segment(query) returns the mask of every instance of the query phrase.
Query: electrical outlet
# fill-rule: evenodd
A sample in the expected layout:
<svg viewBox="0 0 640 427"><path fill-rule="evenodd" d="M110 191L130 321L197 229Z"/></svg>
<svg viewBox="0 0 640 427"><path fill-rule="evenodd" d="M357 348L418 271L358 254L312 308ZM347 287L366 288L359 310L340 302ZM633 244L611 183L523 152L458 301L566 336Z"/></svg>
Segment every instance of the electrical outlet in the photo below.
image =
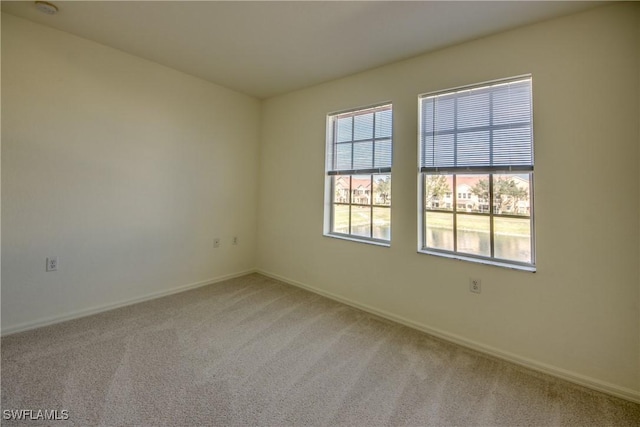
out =
<svg viewBox="0 0 640 427"><path fill-rule="evenodd" d="M235 245L239 244L238 243L238 237L236 236L234 236L232 240L232 244Z"/></svg>
<svg viewBox="0 0 640 427"><path fill-rule="evenodd" d="M52 271L57 271L58 269L58 258L57 256L55 257L47 257L46 260L46 270L47 272Z"/></svg>
<svg viewBox="0 0 640 427"><path fill-rule="evenodd" d="M220 239L221 238L218 237L214 238L213 245L214 248L219 248L220 246Z"/></svg>
<svg viewBox="0 0 640 427"><path fill-rule="evenodd" d="M479 279L470 278L469 281L469 286L470 292L477 293L481 293L481 280Z"/></svg>

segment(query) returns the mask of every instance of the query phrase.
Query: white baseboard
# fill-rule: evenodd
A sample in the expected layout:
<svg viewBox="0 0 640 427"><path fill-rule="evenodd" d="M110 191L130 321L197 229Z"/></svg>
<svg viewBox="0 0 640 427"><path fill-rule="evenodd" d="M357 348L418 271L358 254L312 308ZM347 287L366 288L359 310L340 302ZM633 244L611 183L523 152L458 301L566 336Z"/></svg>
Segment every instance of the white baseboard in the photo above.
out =
<svg viewBox="0 0 640 427"><path fill-rule="evenodd" d="M146 301L201 287L249 274L256 272L253 268L237 273L230 274L194 283L188 284L165 290L151 293L143 296L117 302L96 306L90 308L78 310L59 315L39 319L10 326L2 329L1 334L3 337L13 334L54 324L83 317Z"/></svg>
<svg viewBox="0 0 640 427"><path fill-rule="evenodd" d="M398 323L442 339L492 356L527 368L553 376L579 385L627 400L640 404L640 391L623 387L528 358L476 342L467 338L419 323L380 309L356 302L342 296L316 288L286 277L257 268L258 273L297 287L302 288L317 294Z"/></svg>

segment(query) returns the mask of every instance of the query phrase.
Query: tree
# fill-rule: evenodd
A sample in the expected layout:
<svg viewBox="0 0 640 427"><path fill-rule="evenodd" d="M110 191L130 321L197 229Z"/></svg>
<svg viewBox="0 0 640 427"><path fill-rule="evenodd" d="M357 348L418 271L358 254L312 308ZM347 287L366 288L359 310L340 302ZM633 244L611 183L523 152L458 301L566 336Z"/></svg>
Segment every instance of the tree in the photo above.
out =
<svg viewBox="0 0 640 427"><path fill-rule="evenodd" d="M470 190L473 194L477 196L479 200L484 202L488 202L489 198L489 184L488 179L480 179Z"/></svg>
<svg viewBox="0 0 640 427"><path fill-rule="evenodd" d="M450 187L446 176L442 175L427 175L425 182L425 206L430 207L434 207L434 204L443 200L445 195L451 192L451 188Z"/></svg>
<svg viewBox="0 0 640 427"><path fill-rule="evenodd" d="M390 178L388 175L383 178L376 177L374 183L375 181L375 186L378 197L382 200L382 204L390 203L391 195L391 191Z"/></svg>
<svg viewBox="0 0 640 427"><path fill-rule="evenodd" d="M522 200L526 200L528 197L528 190L525 188L520 188L513 178L504 177L500 177L494 180L494 202L499 205L499 210L501 211L513 212L517 206L518 202Z"/></svg>
<svg viewBox="0 0 640 427"><path fill-rule="evenodd" d="M520 188L512 177L496 177L493 182L494 206L496 206L498 212L513 212L517 206L517 202L528 199L528 190L525 188ZM474 195L478 196L479 200L488 203L489 199L489 183L488 179L480 179L470 190Z"/></svg>

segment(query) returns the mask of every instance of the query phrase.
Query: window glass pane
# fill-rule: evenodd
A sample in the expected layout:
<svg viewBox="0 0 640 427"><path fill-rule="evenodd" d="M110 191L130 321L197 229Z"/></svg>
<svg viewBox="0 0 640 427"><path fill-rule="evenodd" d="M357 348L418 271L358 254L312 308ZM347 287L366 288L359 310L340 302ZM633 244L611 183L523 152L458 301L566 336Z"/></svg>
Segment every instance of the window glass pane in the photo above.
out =
<svg viewBox="0 0 640 427"><path fill-rule="evenodd" d="M348 234L349 232L349 205L333 205L333 213L332 211L333 219L333 225L332 232Z"/></svg>
<svg viewBox="0 0 640 427"><path fill-rule="evenodd" d="M362 206L352 206L351 209L352 218L351 219L351 234L358 236L367 237L371 237L371 211L370 207Z"/></svg>
<svg viewBox="0 0 640 427"><path fill-rule="evenodd" d="M533 165L533 160L531 126L527 126L493 130L493 165Z"/></svg>
<svg viewBox="0 0 640 427"><path fill-rule="evenodd" d="M359 115L354 117L354 140L371 139L373 136L373 113Z"/></svg>
<svg viewBox="0 0 640 427"><path fill-rule="evenodd" d="M530 174L496 174L494 177L494 214L519 215L530 216Z"/></svg>
<svg viewBox="0 0 640 427"><path fill-rule="evenodd" d="M425 209L447 210L449 211L453 210L453 195L452 191L453 183L453 175L434 175L424 174L424 193Z"/></svg>
<svg viewBox="0 0 640 427"><path fill-rule="evenodd" d="M378 168L385 167L391 167L392 163L392 145L391 140L379 140L375 142L374 167Z"/></svg>
<svg viewBox="0 0 640 427"><path fill-rule="evenodd" d="M422 166L429 167L448 167L455 166L455 154L454 145L455 135L450 134L425 137L423 141L423 151Z"/></svg>
<svg viewBox="0 0 640 427"><path fill-rule="evenodd" d="M376 120L375 129L375 138L390 138L392 135L392 110L386 110L384 111L380 111L375 113L375 122Z"/></svg>
<svg viewBox="0 0 640 427"><path fill-rule="evenodd" d="M509 85L504 86L494 92L494 104L493 121L494 125L501 125L515 123L530 122L531 118L531 89L528 83L527 84Z"/></svg>
<svg viewBox="0 0 640 427"><path fill-rule="evenodd" d="M474 132L458 133L457 138L457 150L456 165L473 166L483 166L493 164L491 161L490 144L490 131L478 131Z"/></svg>
<svg viewBox="0 0 640 427"><path fill-rule="evenodd" d="M531 263L531 228L529 219L509 218L504 218L494 217L495 246L495 257L501 259Z"/></svg>
<svg viewBox="0 0 640 427"><path fill-rule="evenodd" d="M459 129L464 128L484 126L488 126L491 124L490 119L490 94L486 92L479 93L471 91L467 96L460 96L458 99L458 108L457 112L458 116L458 121L457 125Z"/></svg>
<svg viewBox="0 0 640 427"><path fill-rule="evenodd" d="M453 251L454 247L453 214L434 212L425 212L426 240L426 247L431 248Z"/></svg>
<svg viewBox="0 0 640 427"><path fill-rule="evenodd" d="M354 153L353 154L353 169L368 169L372 168L373 164L373 146L372 142L368 141L366 142L354 143L353 146Z"/></svg>
<svg viewBox="0 0 640 427"><path fill-rule="evenodd" d="M373 207L373 237L379 239L390 240L390 229L391 225L390 220L390 208Z"/></svg>
<svg viewBox="0 0 640 427"><path fill-rule="evenodd" d="M337 119L336 130L336 142L343 142L352 140L352 123L353 117L347 117L345 118L341 118Z"/></svg>
<svg viewBox="0 0 640 427"><path fill-rule="evenodd" d="M351 188L352 204L360 204L367 205L371 204L371 175L353 175L352 178Z"/></svg>
<svg viewBox="0 0 640 427"><path fill-rule="evenodd" d="M420 122L422 129L420 130L424 133L432 133L434 129L434 119L433 117L435 109L435 97L427 97L422 99L421 104L421 113Z"/></svg>
<svg viewBox="0 0 640 427"><path fill-rule="evenodd" d="M456 196L457 200L456 204L458 212L489 213L489 175L476 175L458 174L456 177Z"/></svg>
<svg viewBox="0 0 640 427"><path fill-rule="evenodd" d="M374 175L374 188L373 203L379 205L391 205L391 175Z"/></svg>
<svg viewBox="0 0 640 427"><path fill-rule="evenodd" d="M352 169L352 143L336 144L335 146L336 152L336 161L335 170L348 170Z"/></svg>
<svg viewBox="0 0 640 427"><path fill-rule="evenodd" d="M490 241L490 219L488 216L468 215L457 215L457 248L458 252L484 256L491 256Z"/></svg>
<svg viewBox="0 0 640 427"><path fill-rule="evenodd" d="M454 129L455 123L455 101L454 97L448 96L436 96L435 105L435 112L433 117L434 123L434 129L436 132L450 130Z"/></svg>
<svg viewBox="0 0 640 427"><path fill-rule="evenodd" d="M350 176L340 175L342 176L333 176L333 203L349 203L350 185Z"/></svg>

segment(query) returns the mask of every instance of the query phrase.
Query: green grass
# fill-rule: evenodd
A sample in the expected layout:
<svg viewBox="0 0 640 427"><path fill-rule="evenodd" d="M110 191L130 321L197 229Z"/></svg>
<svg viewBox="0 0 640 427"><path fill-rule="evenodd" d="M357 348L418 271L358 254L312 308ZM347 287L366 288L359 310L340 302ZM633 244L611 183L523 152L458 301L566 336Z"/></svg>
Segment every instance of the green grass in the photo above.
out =
<svg viewBox="0 0 640 427"><path fill-rule="evenodd" d="M528 218L506 218L494 217L495 221L494 225L496 234L518 236L530 236L530 223ZM489 216L469 215L458 214L458 230L477 232L489 232ZM452 229L452 214L446 213L431 212L427 213L427 226L431 228Z"/></svg>
<svg viewBox="0 0 640 427"><path fill-rule="evenodd" d="M530 223L528 218L505 218L495 217L495 233L500 235L521 236L530 236ZM458 230L489 233L489 216L470 215L458 214ZM448 213L433 212L429 212L427 216L428 227L433 228L448 229L452 229L452 214ZM349 210L348 206L338 206L334 213L334 229L348 232L349 222ZM367 206L361 213L358 208L354 208L351 220L352 226L365 226L370 224L369 214L370 210ZM374 225L390 225L390 209L384 208L374 208L373 219Z"/></svg>
<svg viewBox="0 0 640 427"><path fill-rule="evenodd" d="M338 206L334 213L334 228L337 230L348 230L349 224L349 213L348 206ZM367 207L362 209L354 208L351 219L352 226L365 226L370 224L370 209ZM390 208L374 208L373 213L373 224L382 226L385 225L390 225Z"/></svg>

